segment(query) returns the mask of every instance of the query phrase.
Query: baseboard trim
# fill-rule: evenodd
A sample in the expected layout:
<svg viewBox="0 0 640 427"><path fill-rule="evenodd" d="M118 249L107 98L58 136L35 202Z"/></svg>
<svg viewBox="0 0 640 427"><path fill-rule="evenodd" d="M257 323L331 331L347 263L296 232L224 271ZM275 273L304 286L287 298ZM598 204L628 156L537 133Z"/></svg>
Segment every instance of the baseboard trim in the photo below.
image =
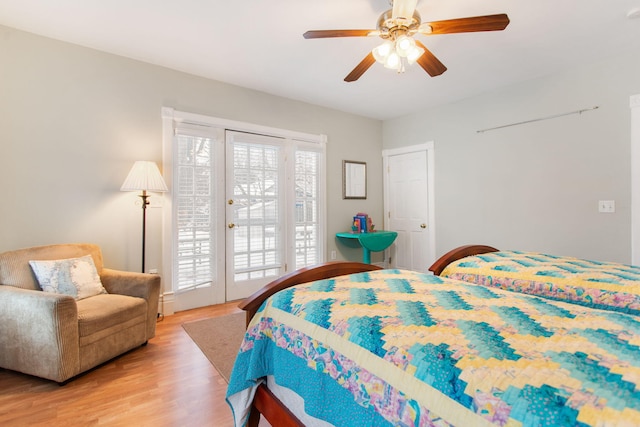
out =
<svg viewBox="0 0 640 427"><path fill-rule="evenodd" d="M160 295L159 307L159 311L162 316L171 315L175 314L174 293L172 292L167 292Z"/></svg>

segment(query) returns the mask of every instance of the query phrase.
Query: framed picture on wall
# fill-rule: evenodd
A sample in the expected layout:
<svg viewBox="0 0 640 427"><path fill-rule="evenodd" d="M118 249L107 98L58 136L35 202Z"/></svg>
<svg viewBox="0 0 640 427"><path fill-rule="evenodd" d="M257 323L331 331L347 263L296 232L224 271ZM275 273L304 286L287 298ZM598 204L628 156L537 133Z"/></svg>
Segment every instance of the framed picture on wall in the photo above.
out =
<svg viewBox="0 0 640 427"><path fill-rule="evenodd" d="M343 199L366 199L367 195L366 162L343 160Z"/></svg>

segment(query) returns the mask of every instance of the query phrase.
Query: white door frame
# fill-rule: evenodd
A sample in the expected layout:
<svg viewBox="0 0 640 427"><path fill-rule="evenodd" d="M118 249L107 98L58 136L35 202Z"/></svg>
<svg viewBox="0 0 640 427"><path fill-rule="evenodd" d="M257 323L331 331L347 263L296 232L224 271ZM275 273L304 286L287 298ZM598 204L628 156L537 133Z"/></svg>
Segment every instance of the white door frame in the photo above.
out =
<svg viewBox="0 0 640 427"><path fill-rule="evenodd" d="M384 176L383 187L383 201L384 205L383 224L386 229L390 209L389 202L389 168L388 161L390 156L426 151L427 161L427 179L428 205L427 220L429 225L428 242L430 252L435 258L436 248L435 223L435 145L433 141L429 141L425 143L411 146L392 149L387 149L382 151Z"/></svg>
<svg viewBox="0 0 640 427"><path fill-rule="evenodd" d="M640 266L640 94L630 96L631 120L631 262L633 265Z"/></svg>
<svg viewBox="0 0 640 427"><path fill-rule="evenodd" d="M164 194L163 202L162 265L162 281L160 297L160 309L164 315L175 314L175 299L172 280L173 273L172 228L172 171L174 123L187 123L199 126L240 131L250 133L254 133L294 140L303 143L310 143L325 147L327 143L327 136L323 134L313 134L260 125L176 110L170 107L161 107L163 147L163 171L165 180L169 188L169 192ZM326 248L326 213L322 219L323 223L321 238L322 260L324 260L324 248ZM215 302L225 302L225 289L215 289ZM326 211L326 188L322 187L320 194ZM322 176L326 176L326 158L322 165ZM223 249L217 257L224 256L224 244ZM325 158L327 153L323 151ZM222 161L224 165L224 155Z"/></svg>

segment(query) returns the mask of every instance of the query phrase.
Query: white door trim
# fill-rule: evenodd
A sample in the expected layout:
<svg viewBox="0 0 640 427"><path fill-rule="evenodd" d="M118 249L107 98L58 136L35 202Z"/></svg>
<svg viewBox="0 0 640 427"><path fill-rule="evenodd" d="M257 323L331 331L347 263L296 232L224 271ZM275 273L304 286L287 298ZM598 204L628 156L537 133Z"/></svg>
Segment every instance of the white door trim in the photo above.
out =
<svg viewBox="0 0 640 427"><path fill-rule="evenodd" d="M383 161L383 174L384 178L383 185L383 202L384 206L383 223L383 227L386 228L390 211L388 191L390 185L388 173L389 169L388 161L391 156L416 152L425 151L427 156L428 202L428 210L427 214L430 231L428 244L431 255L436 253L435 218L435 148L434 141L428 141L426 143L392 149L387 149L382 151Z"/></svg>
<svg viewBox="0 0 640 427"><path fill-rule="evenodd" d="M640 94L630 96L631 120L631 262L633 265L640 266Z"/></svg>
<svg viewBox="0 0 640 427"><path fill-rule="evenodd" d="M190 123L231 130L235 130L244 132L297 140L316 143L327 143L327 136L323 134L312 134L250 123L209 116L181 111L176 110L170 107L162 107L161 111L162 117L173 120L177 122Z"/></svg>
<svg viewBox="0 0 640 427"><path fill-rule="evenodd" d="M160 300L164 315L174 314L176 306L172 280L173 263L172 218L172 194L173 144L174 128L176 123L189 124L197 127L214 128L224 133L225 129L277 137L297 142L301 144L310 144L321 148L323 160L322 167L322 182L320 192L323 208L322 226L319 230L322 232L321 261L325 260L326 236L326 148L328 139L326 134L313 134L266 126L181 111L168 107L161 107L162 133L163 174L169 188L169 192L163 194L162 257L162 280ZM225 290L216 290L215 302L225 302ZM222 245L223 250L218 252L218 262L224 263L225 253L223 240ZM225 156L220 156L222 164L224 166ZM224 215L223 207L218 213ZM220 194L225 195L224 190Z"/></svg>

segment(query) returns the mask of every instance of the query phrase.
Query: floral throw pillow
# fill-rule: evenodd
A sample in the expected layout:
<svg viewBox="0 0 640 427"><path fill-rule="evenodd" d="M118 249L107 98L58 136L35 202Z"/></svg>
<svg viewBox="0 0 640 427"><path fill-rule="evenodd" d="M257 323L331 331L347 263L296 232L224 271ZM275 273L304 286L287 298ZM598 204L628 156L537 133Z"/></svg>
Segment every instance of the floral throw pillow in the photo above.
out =
<svg viewBox="0 0 640 427"><path fill-rule="evenodd" d="M82 257L76 258L57 260L42 260L28 261L37 279L40 286L44 292L48 292L73 296L77 301L85 298L104 293L107 293L101 282L91 255L87 255Z"/></svg>

